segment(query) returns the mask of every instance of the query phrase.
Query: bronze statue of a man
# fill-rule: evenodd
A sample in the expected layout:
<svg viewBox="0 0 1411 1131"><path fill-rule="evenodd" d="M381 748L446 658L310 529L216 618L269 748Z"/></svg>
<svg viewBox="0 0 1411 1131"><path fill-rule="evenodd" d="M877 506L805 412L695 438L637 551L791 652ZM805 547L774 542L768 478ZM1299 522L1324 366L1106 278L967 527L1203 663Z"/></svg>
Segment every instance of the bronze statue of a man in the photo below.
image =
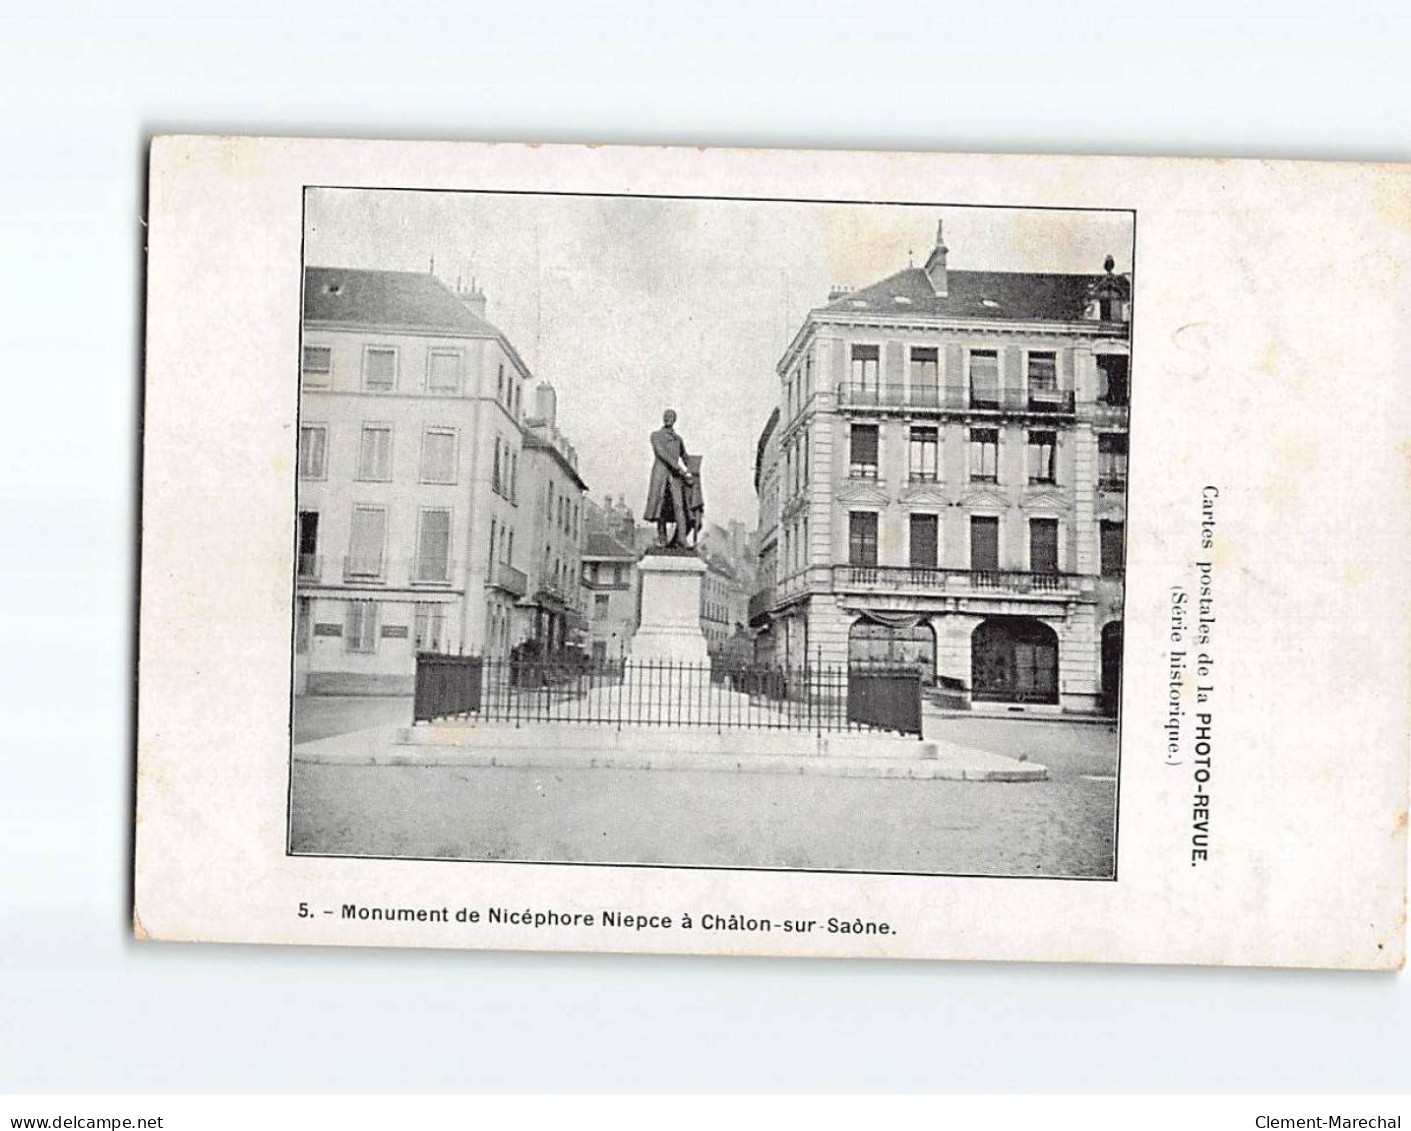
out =
<svg viewBox="0 0 1411 1131"><path fill-rule="evenodd" d="M668 408L663 415L663 427L650 435L654 458L644 516L645 521L656 523L659 543L669 548L684 548L683 538L688 524L687 491L695 478L689 468L687 453L682 438L673 430L677 414ZM671 539L667 542L666 529L668 521L674 525Z"/></svg>

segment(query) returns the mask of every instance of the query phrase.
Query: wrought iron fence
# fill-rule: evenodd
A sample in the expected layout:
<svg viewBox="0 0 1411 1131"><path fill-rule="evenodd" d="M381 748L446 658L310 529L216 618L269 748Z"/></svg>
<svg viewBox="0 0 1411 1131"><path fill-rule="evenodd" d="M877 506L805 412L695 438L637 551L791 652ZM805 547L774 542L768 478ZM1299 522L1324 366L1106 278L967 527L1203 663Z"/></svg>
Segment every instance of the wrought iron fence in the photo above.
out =
<svg viewBox="0 0 1411 1131"><path fill-rule="evenodd" d="M414 722L460 717L518 726L557 723L626 727L645 726L807 731L818 733L873 730L920 735L921 674L916 667L876 664L794 667L775 667L720 659L708 664L657 662L596 663L580 660L531 661L453 657L422 653L417 658Z"/></svg>
<svg viewBox="0 0 1411 1131"><path fill-rule="evenodd" d="M1073 416L1076 410L1074 390L1038 387L1020 388L1001 387L975 389L952 386L907 385L898 383L879 384L847 382L838 385L836 391L839 405L848 408L877 407L881 408L934 409L956 412L1008 412Z"/></svg>

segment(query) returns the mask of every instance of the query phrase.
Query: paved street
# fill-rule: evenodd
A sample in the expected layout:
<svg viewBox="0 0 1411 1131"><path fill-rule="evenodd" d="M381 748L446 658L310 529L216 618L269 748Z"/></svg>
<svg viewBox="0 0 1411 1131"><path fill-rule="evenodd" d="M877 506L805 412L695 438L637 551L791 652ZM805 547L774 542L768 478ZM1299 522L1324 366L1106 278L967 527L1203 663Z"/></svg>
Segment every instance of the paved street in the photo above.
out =
<svg viewBox="0 0 1411 1131"><path fill-rule="evenodd" d="M295 701L293 716L294 740L296 744L371 728L410 724L412 717L412 698L408 696L298 696Z"/></svg>
<svg viewBox="0 0 1411 1131"><path fill-rule="evenodd" d="M295 852L499 860L545 860L983 874L1101 876L1111 873L1117 735L1111 726L927 716L927 735L1040 762L1051 769L1050 781L1036 783L977 783L670 771L294 765L293 844ZM333 704L321 704L307 712L307 735L340 733ZM382 722L404 722L406 701L389 700L357 707Z"/></svg>

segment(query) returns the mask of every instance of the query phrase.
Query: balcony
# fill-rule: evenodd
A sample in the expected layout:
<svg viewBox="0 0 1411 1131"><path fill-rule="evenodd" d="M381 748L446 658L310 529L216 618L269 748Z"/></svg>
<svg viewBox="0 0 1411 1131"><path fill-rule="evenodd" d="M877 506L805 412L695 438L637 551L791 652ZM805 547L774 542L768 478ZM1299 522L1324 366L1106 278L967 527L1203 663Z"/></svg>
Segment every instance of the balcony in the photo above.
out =
<svg viewBox="0 0 1411 1131"><path fill-rule="evenodd" d="M1080 587L1080 575L1045 571L985 570L964 570L939 567L901 566L864 566L839 564L833 567L833 583L835 591L938 593L1058 594L1076 592Z"/></svg>
<svg viewBox="0 0 1411 1131"><path fill-rule="evenodd" d="M321 576L322 568L322 556L317 554L310 554L300 553L297 557L297 581L318 582Z"/></svg>
<svg viewBox="0 0 1411 1131"><path fill-rule="evenodd" d="M492 564L486 583L493 587L500 589L514 597L521 598L525 596L528 590L528 579L524 572L506 563L497 561Z"/></svg>
<svg viewBox="0 0 1411 1131"><path fill-rule="evenodd" d="M773 586L768 586L751 595L748 602L748 623L752 626L756 626L765 620L769 611L773 608L776 600L776 593Z"/></svg>
<svg viewBox="0 0 1411 1131"><path fill-rule="evenodd" d="M1128 422L1129 406L1126 400L1115 401L1100 399L1094 404L1093 420L1095 424L1108 426L1119 425L1125 426Z"/></svg>
<svg viewBox="0 0 1411 1131"><path fill-rule="evenodd" d="M1071 417L1075 415L1075 396L1072 390L1042 389L1009 389L971 390L957 387L911 386L900 384L873 384L843 383L837 387L838 406L843 409L904 410L910 412L916 410L966 414L1031 415L1054 417Z"/></svg>
<svg viewBox="0 0 1411 1131"><path fill-rule="evenodd" d="M1122 493L1127 490L1127 477L1125 473L1101 473L1098 479L1098 490L1105 492Z"/></svg>

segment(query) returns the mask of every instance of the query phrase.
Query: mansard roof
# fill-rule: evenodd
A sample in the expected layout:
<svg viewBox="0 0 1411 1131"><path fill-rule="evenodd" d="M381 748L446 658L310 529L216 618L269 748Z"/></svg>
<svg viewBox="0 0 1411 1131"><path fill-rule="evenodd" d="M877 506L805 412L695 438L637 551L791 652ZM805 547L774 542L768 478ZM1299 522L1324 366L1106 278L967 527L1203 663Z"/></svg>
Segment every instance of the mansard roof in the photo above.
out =
<svg viewBox="0 0 1411 1131"><path fill-rule="evenodd" d="M952 270L946 272L946 294L937 296L925 271L911 266L867 287L841 295L821 308L822 312L902 316L914 315L971 320L1076 322L1083 319L1085 307L1100 290L1112 288L1125 300L1130 294L1130 281L1119 275L1091 275Z"/></svg>

